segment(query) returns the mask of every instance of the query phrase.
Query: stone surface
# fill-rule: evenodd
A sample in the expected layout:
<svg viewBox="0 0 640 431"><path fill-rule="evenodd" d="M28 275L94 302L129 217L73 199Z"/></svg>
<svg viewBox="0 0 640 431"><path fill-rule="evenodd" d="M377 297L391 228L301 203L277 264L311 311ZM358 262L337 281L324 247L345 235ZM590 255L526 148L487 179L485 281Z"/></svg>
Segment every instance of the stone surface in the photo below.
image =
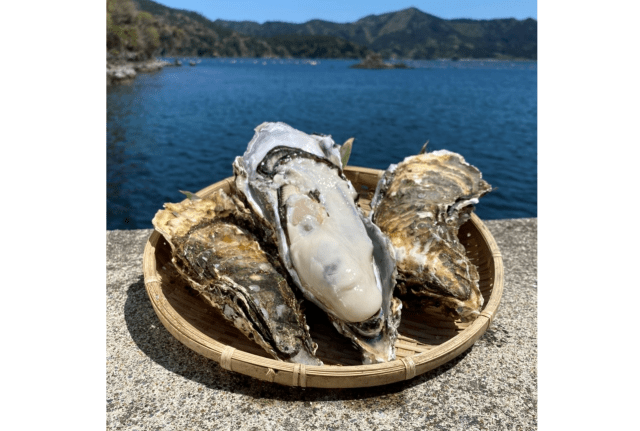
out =
<svg viewBox="0 0 640 431"><path fill-rule="evenodd" d="M280 386L224 370L218 364L191 351L170 335L157 318L146 294L142 272L142 255L145 243L153 230L107 231L107 370L106 417L108 430L175 430L198 429L237 430L424 430L537 430L537 218L484 221L497 241L503 257L505 272L504 292L498 314L489 330L468 350L447 364L407 381L375 388L326 390L310 388L305 389Z"/></svg>

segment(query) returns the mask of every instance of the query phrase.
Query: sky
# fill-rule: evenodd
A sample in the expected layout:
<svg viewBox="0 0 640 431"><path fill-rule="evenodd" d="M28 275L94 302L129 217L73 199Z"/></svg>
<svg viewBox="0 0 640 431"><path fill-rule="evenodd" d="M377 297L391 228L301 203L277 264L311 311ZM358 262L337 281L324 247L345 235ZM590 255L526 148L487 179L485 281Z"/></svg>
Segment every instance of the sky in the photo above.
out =
<svg viewBox="0 0 640 431"><path fill-rule="evenodd" d="M158 3L174 8L198 12L212 21L218 19L237 21L254 21L261 23L268 21L279 21L301 23L314 19L319 19L341 23L353 22L368 15L376 15L405 9L413 6L424 12L445 19L463 18L480 19L512 18L521 19L532 18L537 19L537 0L488 1L484 0L461 0L457 1L445 0L399 0L394 2L378 0L288 0L270 1L248 0L153 0Z"/></svg>

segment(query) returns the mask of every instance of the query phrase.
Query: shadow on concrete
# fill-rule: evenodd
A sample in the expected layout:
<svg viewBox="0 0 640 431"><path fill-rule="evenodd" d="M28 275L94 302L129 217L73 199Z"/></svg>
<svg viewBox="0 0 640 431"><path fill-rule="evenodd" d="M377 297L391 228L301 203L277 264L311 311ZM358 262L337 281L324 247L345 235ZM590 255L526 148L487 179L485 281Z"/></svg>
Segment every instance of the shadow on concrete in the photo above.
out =
<svg viewBox="0 0 640 431"><path fill-rule="evenodd" d="M183 377L201 384L211 389L242 394L255 398L277 399L284 401L302 401L307 402L341 400L353 400L376 397L392 394L400 394L406 389L422 384L447 372L463 360L473 347L447 363L410 380L376 387L335 389L289 387L262 381L237 373L222 369L217 362L195 353L172 336L164 327L158 318L147 296L143 276L139 276L138 281L128 286L124 312L127 328L133 340L141 351L145 353L149 358L166 369Z"/></svg>

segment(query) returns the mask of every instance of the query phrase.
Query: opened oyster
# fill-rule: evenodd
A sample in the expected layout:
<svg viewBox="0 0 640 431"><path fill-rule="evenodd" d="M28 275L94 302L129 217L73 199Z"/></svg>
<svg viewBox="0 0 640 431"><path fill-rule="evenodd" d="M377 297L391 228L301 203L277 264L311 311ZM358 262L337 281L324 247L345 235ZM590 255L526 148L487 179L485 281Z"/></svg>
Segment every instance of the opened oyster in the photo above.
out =
<svg viewBox="0 0 640 431"><path fill-rule="evenodd" d="M323 365L315 355L317 346L311 339L306 321L295 296L286 280L286 273L279 262L268 254L261 245L261 232L249 210L236 198L219 190L211 196L200 200L197 196L178 204L167 203L164 210L159 210L152 222L155 227L165 238L172 248L172 261L179 272L207 301L216 308L241 331L277 359L311 365Z"/></svg>
<svg viewBox="0 0 640 431"><path fill-rule="evenodd" d="M372 200L370 218L390 239L395 249L398 273L398 290L403 301L420 302L424 308L434 308L451 317L468 320L479 314L483 303L483 298L479 290L479 275L477 269L466 256L464 248L457 236L460 226L468 220L473 209L479 198L491 190L491 186L483 180L480 171L467 163L460 155L444 150L408 157L397 165L391 165L379 182Z"/></svg>
<svg viewBox="0 0 640 431"><path fill-rule="evenodd" d="M386 362L395 359L395 341L400 318L401 302L392 297L396 272L391 243L355 204L357 193L343 174L339 148L329 136L308 135L282 123L264 123L259 126L244 155L233 162L236 187L246 200L260 223L273 235L282 263L304 296L325 311L338 331L352 340L362 351L364 363Z"/></svg>

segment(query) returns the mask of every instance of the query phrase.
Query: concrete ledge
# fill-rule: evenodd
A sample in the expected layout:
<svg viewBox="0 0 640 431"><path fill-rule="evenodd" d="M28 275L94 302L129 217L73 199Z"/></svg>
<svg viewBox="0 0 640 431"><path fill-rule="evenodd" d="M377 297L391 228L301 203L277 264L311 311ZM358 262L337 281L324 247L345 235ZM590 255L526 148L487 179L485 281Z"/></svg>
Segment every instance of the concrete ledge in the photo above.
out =
<svg viewBox="0 0 640 431"><path fill-rule="evenodd" d="M170 335L158 320L146 295L142 272L142 251L152 230L107 231L107 430L176 430L199 429L234 430L424 430L537 430L537 218L484 221L498 243L504 260L505 276L504 293L498 314L491 327L470 349L449 363L408 381L375 388L330 390L290 388L267 383L224 370L218 364L191 351Z"/></svg>

